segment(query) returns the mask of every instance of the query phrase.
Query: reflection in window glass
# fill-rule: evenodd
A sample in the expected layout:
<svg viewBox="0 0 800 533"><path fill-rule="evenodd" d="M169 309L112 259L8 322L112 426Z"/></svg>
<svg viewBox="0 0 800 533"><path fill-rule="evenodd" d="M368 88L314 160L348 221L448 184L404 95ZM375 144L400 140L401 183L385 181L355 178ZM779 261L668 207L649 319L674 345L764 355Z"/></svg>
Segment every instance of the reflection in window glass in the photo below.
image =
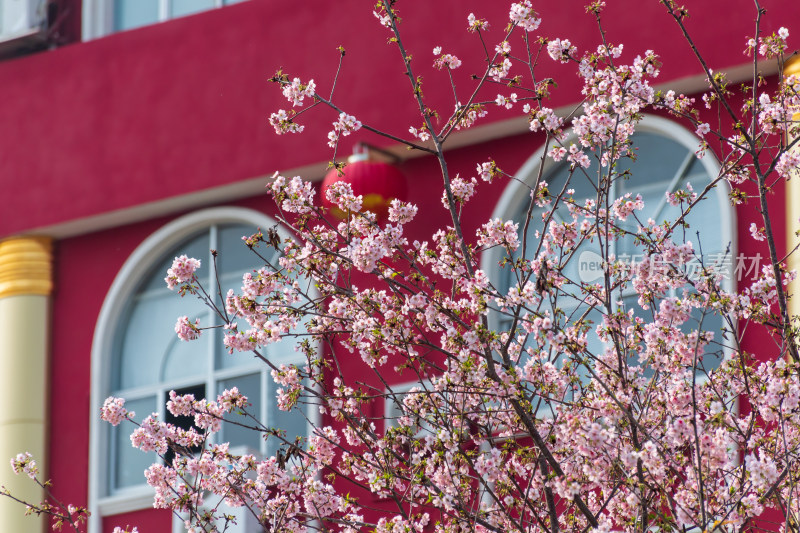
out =
<svg viewBox="0 0 800 533"><path fill-rule="evenodd" d="M114 0L113 11L113 30L116 31L131 29L158 22L159 18L159 0Z"/></svg>
<svg viewBox="0 0 800 533"><path fill-rule="evenodd" d="M98 2L107 2L111 8L111 17L109 21L111 27L104 27L98 32L102 34L121 31L142 27L162 21L210 10L215 8L238 3L245 0L94 0ZM92 8L92 4L87 3L83 9Z"/></svg>
<svg viewBox="0 0 800 533"><path fill-rule="evenodd" d="M170 7L170 17L175 17L187 15L198 12L210 9L216 6L214 0L172 0Z"/></svg>

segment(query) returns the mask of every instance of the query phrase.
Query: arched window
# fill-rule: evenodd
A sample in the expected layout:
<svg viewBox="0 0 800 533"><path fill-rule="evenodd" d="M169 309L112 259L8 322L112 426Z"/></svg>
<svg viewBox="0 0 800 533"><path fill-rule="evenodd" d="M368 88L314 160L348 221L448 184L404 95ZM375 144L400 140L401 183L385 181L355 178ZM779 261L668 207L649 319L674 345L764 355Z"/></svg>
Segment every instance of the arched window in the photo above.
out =
<svg viewBox="0 0 800 533"><path fill-rule="evenodd" d="M637 159L622 159L616 169L620 173L630 169L630 175L617 180L611 185L610 198L615 199L629 193L642 195L645 208L635 213L640 220L673 221L680 215L680 208L669 204L664 193L687 188L688 183L698 193L718 174L719 166L710 153L702 159L697 158L695 152L699 145L697 137L669 120L648 115L639 125L632 139ZM729 202L727 184L721 183L685 218L690 227L678 230L675 240L691 241L696 252L703 260L687 266L689 271L712 266L725 276L723 289L734 289L733 266L735 259L735 216ZM565 161L557 163L548 158L541 169L541 151L529 159L505 190L492 217L520 221L520 239L529 206L531 188L540 172L551 194L556 195L562 191L570 174L570 164ZM582 243L564 268L563 275L576 282L592 283L601 280L603 253L596 241ZM584 199L596 199L597 162L593 161L592 166L584 172L575 172L569 184L576 204L583 205ZM502 250L490 249L484 254L482 266L501 290L506 292L512 284L510 268L498 268ZM636 246L634 236L629 234L610 243L609 251L621 261L635 264L645 259L642 249ZM545 229L541 218L547 207L534 209L528 229L527 255L531 257L536 250L537 236ZM580 316L583 311L579 290L574 286L565 290L574 296L560 299L559 306L569 318ZM638 296L630 286L615 295L614 302L621 301L625 309L633 309L637 316L647 317L647 313L636 304ZM715 331L715 339L719 342L724 324L721 315L709 314L703 317L702 330ZM717 347L705 355L704 366L707 370L718 365L724 352ZM572 221L563 204L554 212L554 222ZM589 350L595 353L602 346L591 327L589 337ZM635 234L637 221L630 216L627 221L617 225ZM692 319L684 325L688 328L697 328L702 311L695 310ZM511 321L497 315L492 321L502 331ZM601 315L596 310L587 317L596 325ZM564 145L569 145L575 139L568 139Z"/></svg>
<svg viewBox="0 0 800 533"><path fill-rule="evenodd" d="M129 258L115 280L103 306L96 330L93 351L92 405L95 413L106 397L111 395L126 398L126 408L135 411L139 421L151 413L158 413L159 419L178 424L192 424L189 417L174 418L165 408L169 392L192 393L197 398L214 398L225 389L235 386L249 398L251 412L267 426L283 429L288 440L308 434L308 413L279 411L275 399L276 387L265 364L248 353L228 353L222 342L223 331L219 329L204 330L199 339L188 342L177 339L174 328L177 317L187 314L192 321L199 319L201 327L217 324L209 307L190 294L182 298L166 288L164 277L175 256L184 254L200 259L203 267L196 274L218 306L228 289L240 290L242 274L264 266L262 261L242 243L241 237L275 225L275 221L257 212L239 208L216 208L195 213L172 222L148 238ZM94 415L92 423L90 504L94 505L93 514L108 515L152 506L152 492L145 483L142 471L160 459L154 454L146 454L132 447L129 438L132 426L124 424L115 428L96 420ZM281 443L275 438L264 439L260 433L231 424L223 424L223 430L215 436L216 442L229 442L232 449L272 455ZM266 347L261 353L277 365L303 362L290 339ZM262 254L273 252L268 261L277 265L276 250L260 248ZM222 290L217 292L217 278ZM215 262L212 250L218 252Z"/></svg>

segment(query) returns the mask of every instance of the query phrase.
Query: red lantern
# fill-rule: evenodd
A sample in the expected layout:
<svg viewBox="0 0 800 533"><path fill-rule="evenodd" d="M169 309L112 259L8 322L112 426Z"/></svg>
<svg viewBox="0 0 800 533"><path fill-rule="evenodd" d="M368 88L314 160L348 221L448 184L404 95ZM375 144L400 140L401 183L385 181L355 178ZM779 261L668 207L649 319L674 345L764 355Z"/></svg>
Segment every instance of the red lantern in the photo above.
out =
<svg viewBox="0 0 800 533"><path fill-rule="evenodd" d="M345 218L347 214L327 200L326 195L327 188L336 182L343 181L350 184L354 194L362 196L362 211L370 211L376 214L379 221L387 216L390 204L393 199L405 200L407 191L405 178L398 168L388 163L367 159L366 152L348 157L348 164L340 176L336 169L331 169L326 175L322 184L322 205L327 208L334 217L341 220Z"/></svg>

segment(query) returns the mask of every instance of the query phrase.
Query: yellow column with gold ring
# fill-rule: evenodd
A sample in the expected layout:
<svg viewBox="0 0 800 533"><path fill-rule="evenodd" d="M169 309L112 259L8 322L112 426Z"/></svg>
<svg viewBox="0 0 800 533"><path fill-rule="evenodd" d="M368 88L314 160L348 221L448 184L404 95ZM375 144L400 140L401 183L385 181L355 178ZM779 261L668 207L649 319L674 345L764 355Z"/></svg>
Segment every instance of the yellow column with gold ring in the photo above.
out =
<svg viewBox="0 0 800 533"><path fill-rule="evenodd" d="M785 202L786 212L787 244L787 254L800 244L800 237L798 233L800 229L800 170L796 169L791 173L791 178L787 181ZM800 279L796 279L788 286L788 293L792 296L788 302L790 316L797 320L800 315ZM786 62L783 73L784 77L792 75L800 76L800 56L795 55ZM788 256L787 265L788 270L794 269L800 274L800 250ZM800 109L795 109L792 118L795 126L800 125ZM800 151L800 146L794 146L793 151ZM800 328L800 323L794 321L793 325ZM796 344L800 344L800 339L795 339Z"/></svg>
<svg viewBox="0 0 800 533"><path fill-rule="evenodd" d="M42 490L24 474L14 475L9 461L19 453L26 452L33 454L39 469L39 479L45 481L47 473L48 351L50 315L49 301L52 290L52 241L44 237L14 237L0 241L0 484L16 497L34 504L40 503L44 496ZM45 531L46 519L25 515L24 507L6 497L0 497L0 532Z"/></svg>

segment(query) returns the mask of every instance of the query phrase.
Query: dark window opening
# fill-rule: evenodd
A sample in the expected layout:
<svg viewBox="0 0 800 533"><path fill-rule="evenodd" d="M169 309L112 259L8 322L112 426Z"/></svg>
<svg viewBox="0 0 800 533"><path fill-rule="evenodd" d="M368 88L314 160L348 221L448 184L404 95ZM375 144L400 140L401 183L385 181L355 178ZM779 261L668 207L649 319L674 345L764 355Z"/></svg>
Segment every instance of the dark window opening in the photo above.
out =
<svg viewBox="0 0 800 533"><path fill-rule="evenodd" d="M194 416L175 416L167 409L165 418L165 422L184 430L192 428L201 433L203 431L194 426ZM201 384L174 390L179 395L193 394L196 400L205 398L205 384ZM164 459L166 464L171 464L176 454L177 445L171 447L166 453ZM201 452L202 446L195 446L184 450L194 454ZM165 397L164 402L169 401L169 392Z"/></svg>

